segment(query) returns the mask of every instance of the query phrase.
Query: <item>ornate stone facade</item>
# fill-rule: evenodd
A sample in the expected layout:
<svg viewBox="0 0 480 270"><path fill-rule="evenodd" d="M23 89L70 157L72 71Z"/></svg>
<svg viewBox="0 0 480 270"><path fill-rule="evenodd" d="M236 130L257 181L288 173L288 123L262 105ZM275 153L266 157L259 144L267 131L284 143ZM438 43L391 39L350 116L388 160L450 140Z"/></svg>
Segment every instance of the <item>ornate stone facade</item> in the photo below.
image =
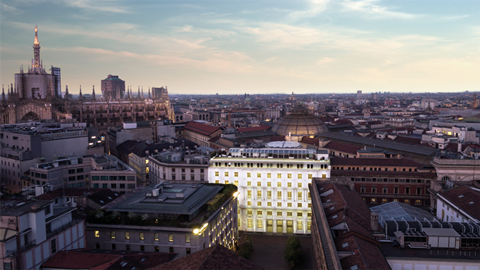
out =
<svg viewBox="0 0 480 270"><path fill-rule="evenodd" d="M73 99L69 94L67 85L65 97L61 97L60 90L60 77L59 68L51 68L57 70L57 74L48 74L43 67L40 57L40 44L38 40L37 29L35 27L34 58L28 72L24 72L22 67L19 74L15 74L15 85L7 86L7 94L2 87L2 99L0 103L0 124L7 124L23 122L30 120L47 120L51 119L56 121L73 120L85 122L90 126L94 126L101 130L105 130L110 126L120 125L124 122L133 121L152 120L162 118L173 119L173 113L166 88L155 88L153 97L149 93L147 98L143 94L143 89L140 95L140 88L137 95L134 99L131 87L125 92L124 86L114 88L119 91L114 97L110 93L103 99L96 99L94 88L91 95L82 96L81 87L79 98Z"/></svg>

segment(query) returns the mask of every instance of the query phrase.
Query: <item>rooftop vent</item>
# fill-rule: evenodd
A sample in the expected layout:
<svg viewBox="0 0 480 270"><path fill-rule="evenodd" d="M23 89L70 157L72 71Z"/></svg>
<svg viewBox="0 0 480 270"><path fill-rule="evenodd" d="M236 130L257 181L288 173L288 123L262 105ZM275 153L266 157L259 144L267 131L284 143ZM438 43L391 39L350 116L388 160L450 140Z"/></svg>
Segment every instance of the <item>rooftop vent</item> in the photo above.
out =
<svg viewBox="0 0 480 270"><path fill-rule="evenodd" d="M349 246L349 244L347 243L343 243L342 246L342 248L345 248Z"/></svg>
<svg viewBox="0 0 480 270"><path fill-rule="evenodd" d="M468 203L471 205L473 205L475 203L472 201Z"/></svg>
<svg viewBox="0 0 480 270"><path fill-rule="evenodd" d="M458 198L463 198L465 196L463 195L459 195Z"/></svg>

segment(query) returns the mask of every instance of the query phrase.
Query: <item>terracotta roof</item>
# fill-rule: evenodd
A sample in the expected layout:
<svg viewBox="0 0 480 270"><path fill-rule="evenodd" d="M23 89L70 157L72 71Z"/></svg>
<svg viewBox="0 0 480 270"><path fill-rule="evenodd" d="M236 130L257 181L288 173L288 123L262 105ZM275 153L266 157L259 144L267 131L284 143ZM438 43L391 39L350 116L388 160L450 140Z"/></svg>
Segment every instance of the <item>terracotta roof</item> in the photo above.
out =
<svg viewBox="0 0 480 270"><path fill-rule="evenodd" d="M353 252L355 253L340 260L343 269L349 269L355 265L357 265L358 269L372 269L378 270L382 269L386 270L391 269L389 265L380 251L379 247L375 244L360 237L353 235L348 236L350 237L336 239L335 242L338 251L349 252Z"/></svg>
<svg viewBox="0 0 480 270"><path fill-rule="evenodd" d="M239 133L245 132L262 131L263 131L267 130L271 128L270 126L262 125L261 125L257 127L253 127L239 128L237 129Z"/></svg>
<svg viewBox="0 0 480 270"><path fill-rule="evenodd" d="M152 252L148 253L129 251L124 251L81 249L76 250L62 251L58 252L41 265L41 268L76 269L107 270L122 269L121 265L128 266L123 269L131 269L134 268L138 270L147 269L163 264L173 259L177 255L172 253L162 253Z"/></svg>
<svg viewBox="0 0 480 270"><path fill-rule="evenodd" d="M185 125L185 129L202 134L208 136L216 132L221 129L219 127L211 126L203 124L196 122L190 122Z"/></svg>
<svg viewBox="0 0 480 270"><path fill-rule="evenodd" d="M438 193L440 194L452 203L467 213L475 218L480 220L480 213L479 209L480 201L480 192L473 189L467 186L463 185L459 185L459 186L444 192Z"/></svg>
<svg viewBox="0 0 480 270"><path fill-rule="evenodd" d="M373 171L353 170L331 170L331 175L334 176L342 176L349 175L354 177L357 176L357 177L362 176L397 176L410 177L431 178L435 178L436 180L436 175L435 173L423 172L412 172L404 171L406 172L400 171Z"/></svg>
<svg viewBox="0 0 480 270"><path fill-rule="evenodd" d="M323 147L325 148L336 151L354 154L356 154L358 150L362 149L362 147L357 146L343 143L335 141L332 141Z"/></svg>
<svg viewBox="0 0 480 270"><path fill-rule="evenodd" d="M401 159L377 158L378 159L370 158L341 158L333 157L329 160L332 166L349 166L347 165L356 166L392 166L399 167L397 166L406 167L421 167L421 164L411 160L403 158Z"/></svg>
<svg viewBox="0 0 480 270"><path fill-rule="evenodd" d="M186 256L150 269L148 270L182 270L186 269L193 270L228 269L228 270L259 269L264 269L245 259L236 253L220 245L216 245L211 247Z"/></svg>

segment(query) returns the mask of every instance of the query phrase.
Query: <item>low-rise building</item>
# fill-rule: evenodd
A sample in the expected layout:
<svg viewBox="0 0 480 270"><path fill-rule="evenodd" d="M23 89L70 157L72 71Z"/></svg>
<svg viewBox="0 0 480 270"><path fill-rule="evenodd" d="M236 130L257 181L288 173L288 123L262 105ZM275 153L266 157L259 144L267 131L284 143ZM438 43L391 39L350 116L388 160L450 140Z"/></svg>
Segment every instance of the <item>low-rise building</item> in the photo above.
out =
<svg viewBox="0 0 480 270"><path fill-rule="evenodd" d="M191 122L185 125L185 138L201 146L205 146L210 147L209 140L215 137L220 135L222 133L222 129L218 127L208 125L196 122Z"/></svg>
<svg viewBox="0 0 480 270"><path fill-rule="evenodd" d="M3 200L1 204L0 229L0 262L4 270L13 269L39 269L40 265L53 255L59 251L81 248L86 247L84 220L74 220L71 213L76 209L73 207L54 207L53 202L41 200Z"/></svg>
<svg viewBox="0 0 480 270"><path fill-rule="evenodd" d="M100 210L89 215L87 219L86 233L88 248L104 249L113 250L178 253L180 257L199 251L218 244L233 248L238 238L237 213L237 195L236 188L232 185L215 185L201 184L196 182L184 183L165 182L144 188L140 187L132 193L128 193L117 199Z"/></svg>

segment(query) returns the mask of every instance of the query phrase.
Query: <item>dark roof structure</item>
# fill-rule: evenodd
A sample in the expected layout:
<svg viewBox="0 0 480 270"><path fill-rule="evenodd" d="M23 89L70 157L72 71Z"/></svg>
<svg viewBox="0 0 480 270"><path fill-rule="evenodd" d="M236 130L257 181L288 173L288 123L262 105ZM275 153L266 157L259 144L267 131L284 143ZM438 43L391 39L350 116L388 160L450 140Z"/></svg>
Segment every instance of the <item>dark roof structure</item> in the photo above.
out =
<svg viewBox="0 0 480 270"><path fill-rule="evenodd" d="M170 261L175 258L177 254L173 253L151 253L128 251L102 250L88 249L79 249L77 250L61 251L56 253L41 265L41 269L86 269L105 270L128 269L134 269L139 270L152 268Z"/></svg>
<svg viewBox="0 0 480 270"><path fill-rule="evenodd" d="M324 132L328 132L328 128L324 124L316 115L309 114L307 109L299 105L297 105L290 114L286 115L277 122L276 122L272 130L280 135L290 136L307 136L316 135Z"/></svg>
<svg viewBox="0 0 480 270"><path fill-rule="evenodd" d="M353 154L357 154L357 151L362 149L362 147L348 144L340 142L334 141L330 141L329 143L324 146L324 148L326 148L330 150L348 153Z"/></svg>
<svg viewBox="0 0 480 270"><path fill-rule="evenodd" d="M158 266L150 269L149 270L205 270L257 270L264 269L245 259L236 253L220 245L216 245L211 247L186 256L181 258Z"/></svg>
<svg viewBox="0 0 480 270"><path fill-rule="evenodd" d="M411 167L422 167L422 164L416 162L405 158L398 159L396 158L391 159L389 158L340 158L332 157L330 160L332 166L337 166L341 165L346 166L388 166Z"/></svg>

